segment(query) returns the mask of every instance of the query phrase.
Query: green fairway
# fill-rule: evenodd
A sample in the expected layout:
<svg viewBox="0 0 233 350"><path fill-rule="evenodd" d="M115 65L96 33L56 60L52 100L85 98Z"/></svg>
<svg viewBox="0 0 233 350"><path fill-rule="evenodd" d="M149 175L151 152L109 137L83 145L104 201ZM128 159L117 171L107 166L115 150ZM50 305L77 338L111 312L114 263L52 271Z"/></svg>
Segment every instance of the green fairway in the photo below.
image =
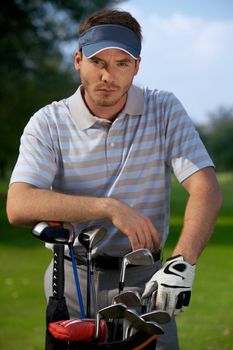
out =
<svg viewBox="0 0 233 350"><path fill-rule="evenodd" d="M6 188L0 183L0 270L1 278L0 301L1 310L0 327L0 350L42 350L44 346L45 309L46 305L43 290L43 277L44 271L51 257L51 252L44 248L42 243L33 238L29 230L16 228L9 225L6 218L5 209L5 202ZM184 314L180 314L177 318L181 350L233 350L233 313L232 309L233 301L233 261L232 257L233 239L233 174L220 174L219 179L224 196L224 204L219 217L214 234L199 261L192 296L191 305ZM182 224L182 220L185 203L186 194L175 181L173 185L171 213L172 211L170 233L164 252L165 259L169 256L177 240Z"/></svg>
<svg viewBox="0 0 233 350"><path fill-rule="evenodd" d="M222 174L218 176L224 198L224 203L220 213L214 233L208 245L201 256L198 263L195 281L192 295L191 304L184 314L179 315L177 318L181 350L233 350L233 313L231 308L233 304L233 258L233 174ZM172 214L171 218L170 235L166 245L165 254L167 258L171 252L172 248L177 240L181 227L185 203L184 199L186 194L175 181L173 187L171 210Z"/></svg>

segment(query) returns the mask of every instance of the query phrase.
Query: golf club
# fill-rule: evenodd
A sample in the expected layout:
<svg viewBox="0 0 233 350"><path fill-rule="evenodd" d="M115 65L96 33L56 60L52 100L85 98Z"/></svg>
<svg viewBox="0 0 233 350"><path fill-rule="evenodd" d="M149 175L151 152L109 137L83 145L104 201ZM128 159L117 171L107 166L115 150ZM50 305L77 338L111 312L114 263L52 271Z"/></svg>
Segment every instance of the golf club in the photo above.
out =
<svg viewBox="0 0 233 350"><path fill-rule="evenodd" d="M96 319L96 331L95 338L98 338L99 336L99 330L100 320L101 318L108 319L113 319L118 318L116 319L122 318L124 317L124 313L126 309L126 305L122 304L123 303L119 303L117 304L113 304L101 309L97 312Z"/></svg>
<svg viewBox="0 0 233 350"><path fill-rule="evenodd" d="M73 246L73 244L71 244L70 243L69 248L72 264L73 272L75 280L77 295L80 308L81 319L85 319L85 313L83 301L82 297L80 284L79 281L78 273L76 264L75 259L74 251Z"/></svg>
<svg viewBox="0 0 233 350"><path fill-rule="evenodd" d="M123 340L127 338L128 338L129 332L130 328L131 330L132 325L137 326L138 328L144 325L145 322L139 315L135 310L130 309L126 309L124 313L123 332Z"/></svg>
<svg viewBox="0 0 233 350"><path fill-rule="evenodd" d="M76 287L77 295L80 308L81 318L83 319L85 318L85 314L81 291L78 275L74 254L73 244L75 236L74 231L72 225L67 223L63 225L67 226L58 225L52 226L45 222L40 222L33 228L32 232L34 236L43 241L47 243L58 244L66 244L68 245L71 258Z"/></svg>
<svg viewBox="0 0 233 350"><path fill-rule="evenodd" d="M116 303L122 303L126 305L126 306L130 308L134 308L141 307L141 302L140 297L138 292L130 291L125 291L120 294L116 295L113 299L113 302Z"/></svg>
<svg viewBox="0 0 233 350"><path fill-rule="evenodd" d="M44 222L40 222L33 228L32 233L35 237L47 243L58 244L68 244L74 241L74 235L73 230L71 233L69 229L62 227L64 226L50 226L48 223Z"/></svg>
<svg viewBox="0 0 233 350"><path fill-rule="evenodd" d="M130 309L126 309L124 313L124 317L127 321L123 336L124 340L125 339L130 335L130 336L134 334L137 330L138 331L153 335L154 334L159 335L157 334L162 334L164 333L163 329L160 325L155 322L151 321L146 321L140 316L138 314L135 310Z"/></svg>
<svg viewBox="0 0 233 350"><path fill-rule="evenodd" d="M148 249L142 248L141 249L135 250L125 255L122 260L122 264L121 268L119 286L119 294L123 292L124 286L125 275L126 267L129 265L142 266L150 265L154 263L154 259L151 253Z"/></svg>
<svg viewBox="0 0 233 350"><path fill-rule="evenodd" d="M133 323L131 328L130 328L128 336L131 336L137 332L137 331L149 334L150 335L159 335L164 334L164 329L155 322L151 321L145 322L144 320L144 324L138 326L137 322L135 325Z"/></svg>
<svg viewBox="0 0 233 350"><path fill-rule="evenodd" d="M92 249L97 245L100 240L102 240L106 233L106 229L103 227L89 227L80 233L78 238L80 243L84 246L87 251L87 289L86 314L88 318L90 317L91 309L91 300L90 293L92 293L92 299L93 303L94 313L96 313L96 297L93 278L94 276L91 257Z"/></svg>
<svg viewBox="0 0 233 350"><path fill-rule="evenodd" d="M147 313L141 315L141 318L145 320L146 322L151 321L156 322L160 324L166 323L170 322L171 318L169 314L166 312L162 310L154 310L154 311Z"/></svg>
<svg viewBox="0 0 233 350"><path fill-rule="evenodd" d="M151 295L146 298L148 301L147 305L146 312L151 312L155 307L155 300L157 293L157 286L158 288L157 282L155 282L154 287L155 288Z"/></svg>

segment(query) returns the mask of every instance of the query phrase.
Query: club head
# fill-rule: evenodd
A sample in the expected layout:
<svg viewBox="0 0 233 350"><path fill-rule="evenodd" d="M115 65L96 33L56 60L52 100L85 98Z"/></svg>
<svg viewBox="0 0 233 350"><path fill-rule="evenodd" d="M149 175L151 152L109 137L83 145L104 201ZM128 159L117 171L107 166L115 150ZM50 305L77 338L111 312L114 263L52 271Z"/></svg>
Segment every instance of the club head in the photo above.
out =
<svg viewBox="0 0 233 350"><path fill-rule="evenodd" d="M67 227L59 226L54 227L49 225L45 222L40 222L33 228L32 233L35 237L47 243L58 244L68 244L73 243L74 239L74 231L71 225L67 225Z"/></svg>
<svg viewBox="0 0 233 350"><path fill-rule="evenodd" d="M148 249L144 248L139 248L141 249L135 250L125 255L123 259L125 259L128 265L129 264L143 266L150 265L154 263L154 259L151 253Z"/></svg>
<svg viewBox="0 0 233 350"><path fill-rule="evenodd" d="M78 237L79 241L86 249L88 251L90 250L98 244L98 242L102 240L106 233L107 232L105 228L103 227L89 227L81 232Z"/></svg>
<svg viewBox="0 0 233 350"><path fill-rule="evenodd" d="M141 327L145 322L136 311L137 310L131 309L126 309L124 314L123 333L123 339L129 338L128 337L129 333L133 326L136 330Z"/></svg>
<svg viewBox="0 0 233 350"><path fill-rule="evenodd" d="M164 331L162 327L157 323L153 321L148 321L148 322L141 317L135 310L130 309L126 309L124 313L124 318L128 321L129 325L128 328L131 329L130 334L130 335L134 334L135 331L140 331L138 332L146 333L151 335L155 335L164 334ZM127 329L126 334L128 334L128 330Z"/></svg>
<svg viewBox="0 0 233 350"><path fill-rule="evenodd" d="M121 303L116 303L118 304L113 304L106 307L98 311L99 315L100 313L102 317L106 319L109 318L120 318L124 317L125 310L127 309L126 305L125 305Z"/></svg>
<svg viewBox="0 0 233 350"><path fill-rule="evenodd" d="M131 309L126 309L124 313L124 319L125 319L131 323L135 326L139 327L141 324L145 323L145 322L136 311L137 310Z"/></svg>
<svg viewBox="0 0 233 350"><path fill-rule="evenodd" d="M121 270L120 277L120 283L124 282L126 266L128 265L143 266L150 265L154 263L154 259L151 253L148 249L143 248L139 248L141 249L135 250L127 254L123 257Z"/></svg>
<svg viewBox="0 0 233 350"><path fill-rule="evenodd" d="M118 318L116 319L122 318L124 317L124 313L126 309L126 307L124 304L120 303L116 304L113 304L101 309L97 312L96 319L96 329L95 338L98 338L99 336L99 326L101 318L107 319L111 319Z"/></svg>
<svg viewBox="0 0 233 350"><path fill-rule="evenodd" d="M170 322L171 318L169 314L166 312L162 310L154 310L154 311L143 314L141 316L146 322L151 321L161 324Z"/></svg>
<svg viewBox="0 0 233 350"><path fill-rule="evenodd" d="M128 291L121 293L117 295L113 298L113 302L118 303L122 303L126 305L128 307L141 307L141 302L140 297L138 292Z"/></svg>
<svg viewBox="0 0 233 350"><path fill-rule="evenodd" d="M145 322L140 329L140 331L141 331L148 334L153 335L159 335L164 334L164 331L162 327L157 323L152 321L147 321L149 322Z"/></svg>

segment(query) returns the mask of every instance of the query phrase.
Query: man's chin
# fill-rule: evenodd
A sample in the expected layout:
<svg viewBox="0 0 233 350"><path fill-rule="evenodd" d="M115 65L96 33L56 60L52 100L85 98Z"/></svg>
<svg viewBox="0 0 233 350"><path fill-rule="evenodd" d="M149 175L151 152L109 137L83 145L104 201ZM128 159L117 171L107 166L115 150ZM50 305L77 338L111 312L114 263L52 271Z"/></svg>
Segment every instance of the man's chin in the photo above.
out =
<svg viewBox="0 0 233 350"><path fill-rule="evenodd" d="M115 100L107 99L99 99L95 101L97 106L102 107L112 107L116 105L119 101L119 99Z"/></svg>

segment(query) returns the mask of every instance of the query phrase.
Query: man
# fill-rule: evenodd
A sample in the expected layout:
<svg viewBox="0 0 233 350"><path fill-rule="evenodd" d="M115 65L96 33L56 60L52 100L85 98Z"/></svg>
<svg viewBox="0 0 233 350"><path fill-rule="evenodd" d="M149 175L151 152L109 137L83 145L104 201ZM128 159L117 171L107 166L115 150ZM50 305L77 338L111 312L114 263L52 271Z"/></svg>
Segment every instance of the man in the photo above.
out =
<svg viewBox="0 0 233 350"><path fill-rule="evenodd" d="M78 232L94 223L107 227L107 235L94 252L95 274L99 308L109 305L117 291L121 259L128 251L144 247L150 249L155 257L155 265L147 267L131 267L127 269L126 288L137 290L146 298L158 287L156 307L165 309L173 316L183 310L189 303L196 262L211 235L221 202L221 196L213 168L213 164L183 107L173 94L157 90L141 89L131 84L140 67L141 33L139 24L129 13L115 10L104 10L93 15L80 27L79 48L75 53L75 69L79 71L82 84L73 96L47 106L38 111L31 119L25 129L21 141L20 154L12 176L8 196L7 212L10 222L17 225L34 225L40 221L51 221L72 222ZM171 170L189 194L182 232L170 260L162 267L159 251L164 245L168 234L169 216L169 200L171 184ZM66 296L71 317L78 316L71 265L68 259L65 264L66 278ZM165 335L160 337L157 349L179 349L174 316L171 322L165 325ZM45 286L47 297L51 290L51 264L45 275ZM84 295L85 289L85 267L78 266ZM76 250L80 253L81 247L77 244Z"/></svg>

